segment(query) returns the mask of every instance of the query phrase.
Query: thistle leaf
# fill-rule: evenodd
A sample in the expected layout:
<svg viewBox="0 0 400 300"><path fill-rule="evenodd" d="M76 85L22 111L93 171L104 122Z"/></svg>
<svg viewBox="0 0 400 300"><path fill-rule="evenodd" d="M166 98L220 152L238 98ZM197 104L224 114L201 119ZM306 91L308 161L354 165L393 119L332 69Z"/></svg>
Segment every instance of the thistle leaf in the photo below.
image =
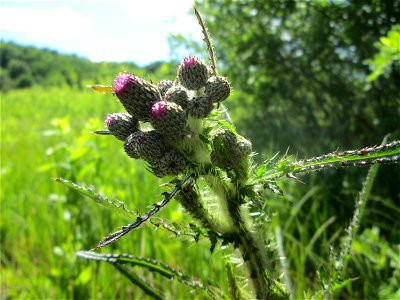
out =
<svg viewBox="0 0 400 300"><path fill-rule="evenodd" d="M63 184L69 188L83 195L108 208L110 208L119 213L133 220L139 214L126 208L124 203L120 201L115 202L110 200L106 197L94 191L93 189L81 186L71 181L61 178L54 178L55 181Z"/></svg>
<svg viewBox="0 0 400 300"><path fill-rule="evenodd" d="M317 157L291 162L288 157L285 157L264 173L260 166L257 171L262 176L255 181L258 182L275 180L283 176L288 176L292 178L296 174L308 173L325 169L342 167L365 166L375 164L398 163L400 160L400 141L395 141L388 144L379 146L368 147L356 150L352 150L340 152L334 152Z"/></svg>
<svg viewBox="0 0 400 300"><path fill-rule="evenodd" d="M194 5L194 11L198 21L202 29L202 30L204 37L204 41L206 45L209 55L209 60L211 65L212 73L214 76L218 75L216 64L216 57L213 45L212 44L210 34L207 27L206 26L205 22L201 16L200 13Z"/></svg>
<svg viewBox="0 0 400 300"><path fill-rule="evenodd" d="M107 245L116 241L129 232L134 229L138 227L147 221L154 215L159 212L161 208L162 208L174 197L180 192L182 186L192 175L189 171L179 182L179 183L175 185L171 192L165 192L161 194L164 195L164 199L154 204L152 209L143 215L137 217L135 222L123 227L119 230L107 236L101 241L98 244L93 250L101 248Z"/></svg>
<svg viewBox="0 0 400 300"><path fill-rule="evenodd" d="M215 295L216 287L212 284L205 284L199 280L179 270L170 267L158 261L141 257L134 256L127 254L103 254L97 253L90 251L81 251L77 253L77 256L90 260L103 261L113 264L114 266L118 266L117 270L125 265L129 265L133 267L137 266L148 270L153 273L157 273L164 277L170 279L174 279L194 289L198 289L203 290L211 294ZM222 292L218 290L219 297L222 297ZM127 268L125 268L126 271L135 274Z"/></svg>

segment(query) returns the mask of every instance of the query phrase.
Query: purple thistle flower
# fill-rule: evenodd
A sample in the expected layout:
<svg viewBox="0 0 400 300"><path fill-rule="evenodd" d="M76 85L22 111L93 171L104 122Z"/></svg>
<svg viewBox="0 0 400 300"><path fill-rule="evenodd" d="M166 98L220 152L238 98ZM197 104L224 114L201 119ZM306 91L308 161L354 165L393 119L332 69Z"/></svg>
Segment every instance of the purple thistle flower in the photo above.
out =
<svg viewBox="0 0 400 300"><path fill-rule="evenodd" d="M193 66L196 62L196 58L194 57L188 56L190 57L186 57L183 59L183 63L185 67L189 67Z"/></svg>
<svg viewBox="0 0 400 300"><path fill-rule="evenodd" d="M166 101L161 101L156 103L152 106L151 113L151 123L156 130L170 140L176 140L180 139L183 135L186 127L187 117L186 113L183 111L182 107L175 103Z"/></svg>
<svg viewBox="0 0 400 300"><path fill-rule="evenodd" d="M159 94L157 88L152 84L148 82L143 79L131 74L125 73L121 73L116 76L113 82L112 86L113 92L118 98L126 110L130 114L135 118L142 121L149 121L150 117L150 112L152 104L159 99Z"/></svg>
<svg viewBox="0 0 400 300"><path fill-rule="evenodd" d="M166 107L166 102L162 101L160 101L153 104L151 111L151 116L153 119L157 119L161 118L161 117L167 108Z"/></svg>
<svg viewBox="0 0 400 300"><path fill-rule="evenodd" d="M184 58L178 68L178 78L181 84L186 88L190 90L196 90L202 88L206 83L208 79L209 75L208 69L206 65L198 58L189 56L189 57Z"/></svg>

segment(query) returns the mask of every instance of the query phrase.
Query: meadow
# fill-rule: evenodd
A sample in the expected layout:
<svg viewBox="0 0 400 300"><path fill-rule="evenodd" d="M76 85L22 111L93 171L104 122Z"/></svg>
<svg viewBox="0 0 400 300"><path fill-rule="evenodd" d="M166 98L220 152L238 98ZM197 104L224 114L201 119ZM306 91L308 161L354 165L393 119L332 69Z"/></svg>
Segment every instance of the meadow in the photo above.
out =
<svg viewBox="0 0 400 300"><path fill-rule="evenodd" d="M111 266L85 261L74 256L77 251L91 249L103 236L128 222L127 218L116 215L54 181L53 178L62 177L95 189L111 199L123 200L129 208L144 211L154 202L159 200L163 182L145 170L145 164L129 159L124 153L122 144L107 136L98 136L89 132L103 128L103 120L108 113L122 110L113 97L96 94L89 90L80 91L67 88L32 88L1 95L1 136L2 140L1 193L2 224L1 281L2 299L83 299L88 298L105 299L134 297L139 299L142 295L139 289L135 288L121 275L115 272ZM220 252L211 255L207 241L196 244L184 238L176 239L173 234L163 229L155 230L146 226L104 251L113 252L128 252L135 255L156 259L178 269L182 266L183 270L204 280L211 272L214 278L223 277L222 267L217 261L224 254ZM173 202L162 212L162 218L174 222L189 221L177 204ZM167 295L179 295L183 300L191 290L182 285L173 285L155 278Z"/></svg>

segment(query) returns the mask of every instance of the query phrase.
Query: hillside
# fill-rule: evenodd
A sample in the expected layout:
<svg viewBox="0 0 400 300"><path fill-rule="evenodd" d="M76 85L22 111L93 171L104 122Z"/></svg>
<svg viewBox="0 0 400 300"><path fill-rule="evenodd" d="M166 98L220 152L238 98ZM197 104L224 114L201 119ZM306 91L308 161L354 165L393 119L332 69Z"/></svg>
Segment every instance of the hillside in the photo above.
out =
<svg viewBox="0 0 400 300"><path fill-rule="evenodd" d="M142 68L132 62L117 63L111 62L104 62L94 63L87 59L74 55L69 55L61 54L53 50L45 49L39 49L27 46L21 46L14 43L6 42L0 42L0 58L1 62L0 83L1 90L4 92L14 89L26 88L37 85L46 87L55 86L69 86L75 88L84 88L87 84L100 83L109 84L117 73L123 70L133 73L146 74L157 72L162 66L164 62L155 62Z"/></svg>

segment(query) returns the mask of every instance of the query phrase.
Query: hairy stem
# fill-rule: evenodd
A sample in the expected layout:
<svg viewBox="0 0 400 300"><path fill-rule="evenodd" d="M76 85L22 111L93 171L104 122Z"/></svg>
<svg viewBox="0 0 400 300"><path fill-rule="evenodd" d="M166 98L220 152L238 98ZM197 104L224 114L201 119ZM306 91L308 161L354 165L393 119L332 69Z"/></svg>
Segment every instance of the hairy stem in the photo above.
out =
<svg viewBox="0 0 400 300"><path fill-rule="evenodd" d="M233 225L236 230L238 246L242 256L247 265L254 288L258 299L285 299L289 296L269 278L267 272L267 264L265 256L263 254L262 247L257 240L254 234L249 230L247 225L242 216L238 199L228 199L228 209L233 221Z"/></svg>
<svg viewBox="0 0 400 300"><path fill-rule="evenodd" d="M239 182L231 183L222 179L221 174L214 170L214 172L204 177L208 177L207 183L220 199L226 205L227 211L231 220L231 224L229 230L229 242L239 249L243 258L246 263L255 292L258 299L283 299L288 298L287 294L268 277L267 270L267 261L263 252L263 246L256 237L256 235L249 230L248 225L243 216L240 207L245 197L240 193Z"/></svg>

